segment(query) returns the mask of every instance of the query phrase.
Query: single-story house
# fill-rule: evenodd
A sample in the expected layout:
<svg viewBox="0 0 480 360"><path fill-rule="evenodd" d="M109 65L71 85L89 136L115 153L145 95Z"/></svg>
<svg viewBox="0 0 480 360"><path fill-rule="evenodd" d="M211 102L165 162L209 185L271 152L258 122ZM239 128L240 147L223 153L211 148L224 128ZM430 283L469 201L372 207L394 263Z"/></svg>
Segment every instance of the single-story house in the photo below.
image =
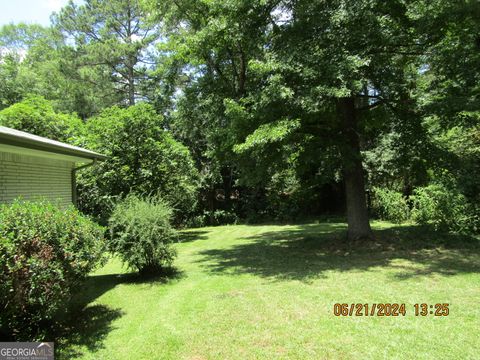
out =
<svg viewBox="0 0 480 360"><path fill-rule="evenodd" d="M76 193L75 174L77 170L91 165L100 160L106 160L105 156L85 149L13 129L0 126L0 203L9 203L14 199L20 197L26 200L31 200L43 198L56 202L63 207L76 202Z"/></svg>

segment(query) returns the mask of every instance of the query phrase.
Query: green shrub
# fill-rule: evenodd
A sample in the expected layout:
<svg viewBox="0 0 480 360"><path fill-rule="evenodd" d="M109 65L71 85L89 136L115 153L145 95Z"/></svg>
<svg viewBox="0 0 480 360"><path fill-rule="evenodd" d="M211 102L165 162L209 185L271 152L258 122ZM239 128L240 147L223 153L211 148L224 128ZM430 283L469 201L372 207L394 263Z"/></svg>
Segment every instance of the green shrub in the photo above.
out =
<svg viewBox="0 0 480 360"><path fill-rule="evenodd" d="M111 236L110 247L113 252L119 255L122 260L131 267L143 274L159 273L171 266L176 254L175 250L171 245L177 237L177 233L171 225L172 210L166 202L157 197L144 200L134 195L129 195L115 207L109 221Z"/></svg>
<svg viewBox="0 0 480 360"><path fill-rule="evenodd" d="M238 223L239 220L237 215L234 212L218 209L214 211L205 211L201 214L193 217L187 222L187 226L192 228L196 227L225 225Z"/></svg>
<svg viewBox="0 0 480 360"><path fill-rule="evenodd" d="M88 134L86 138L86 147L106 155L109 159L79 173L78 179L79 201L80 208L87 213L93 215L103 223L107 222L111 214L110 202L117 197L123 198L131 192L139 194L159 194L175 209L174 218L177 223L182 222L195 210L199 175L188 149L173 138L170 132L165 130L165 122L162 116L157 114L152 106L142 103L126 108L113 107L104 110L96 117L88 120L86 128Z"/></svg>
<svg viewBox="0 0 480 360"><path fill-rule="evenodd" d="M438 230L447 230L459 232L469 232L474 231L475 224L478 220L474 215L464 196L454 189L448 188L444 185L440 184L433 184L428 186L416 189L411 197L413 203L412 218L420 224L431 224Z"/></svg>
<svg viewBox="0 0 480 360"><path fill-rule="evenodd" d="M302 185L299 180L293 169L288 169L274 174L271 179L266 189L266 198L267 206L266 210L268 214L276 220L281 220L279 221L296 219L301 213L303 208L307 202L306 200L312 197L312 194L307 191L302 191Z"/></svg>
<svg viewBox="0 0 480 360"><path fill-rule="evenodd" d="M206 218L204 212L203 214L192 216L186 223L186 227L189 228L198 228L206 226Z"/></svg>
<svg viewBox="0 0 480 360"><path fill-rule="evenodd" d="M22 101L0 111L0 125L31 133L37 135L64 142L73 143L75 138L81 134L84 126L81 120L74 114L66 114L55 111L51 102L40 96L30 95Z"/></svg>
<svg viewBox="0 0 480 360"><path fill-rule="evenodd" d="M383 188L373 188L372 207L375 214L381 219L397 223L401 223L407 221L409 218L410 210L405 197L399 192Z"/></svg>
<svg viewBox="0 0 480 360"><path fill-rule="evenodd" d="M67 209L61 209L46 201L34 202L15 201L12 205L0 205L0 325L1 333L16 340L41 340L49 326L54 322L60 310L64 310L72 293L92 269L101 262L103 251L103 229L71 207Z"/></svg>

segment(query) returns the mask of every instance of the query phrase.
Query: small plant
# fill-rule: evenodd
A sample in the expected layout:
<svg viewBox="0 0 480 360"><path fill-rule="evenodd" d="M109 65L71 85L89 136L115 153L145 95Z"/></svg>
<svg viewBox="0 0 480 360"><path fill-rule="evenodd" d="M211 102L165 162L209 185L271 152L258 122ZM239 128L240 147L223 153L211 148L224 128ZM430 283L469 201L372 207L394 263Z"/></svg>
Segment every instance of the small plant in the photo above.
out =
<svg viewBox="0 0 480 360"><path fill-rule="evenodd" d="M16 340L27 340L42 339L60 311L64 310L74 290L77 290L82 281L94 267L102 262L104 250L103 228L82 215L75 208L61 209L46 201L36 202L15 201L12 205L0 205L0 331L3 335Z"/></svg>
<svg viewBox="0 0 480 360"><path fill-rule="evenodd" d="M177 237L177 231L171 226L172 210L166 202L158 197L142 199L134 195L129 195L115 207L109 221L111 238L110 243L110 250L119 255L123 262L127 264L144 275L160 273L171 266L176 255L176 251L171 245Z"/></svg>
<svg viewBox="0 0 480 360"><path fill-rule="evenodd" d="M397 223L401 223L407 221L410 215L410 210L405 197L399 192L383 188L374 188L372 205L374 213L381 219Z"/></svg>

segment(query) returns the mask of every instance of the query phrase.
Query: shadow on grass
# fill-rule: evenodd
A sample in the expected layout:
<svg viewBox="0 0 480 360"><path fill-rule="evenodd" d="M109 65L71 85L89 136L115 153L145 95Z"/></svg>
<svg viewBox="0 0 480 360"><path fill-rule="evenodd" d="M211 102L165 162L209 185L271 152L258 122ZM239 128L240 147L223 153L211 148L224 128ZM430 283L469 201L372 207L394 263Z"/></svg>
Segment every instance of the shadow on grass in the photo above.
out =
<svg viewBox="0 0 480 360"><path fill-rule="evenodd" d="M178 242L182 243L194 241L199 240L203 240L208 239L208 231L199 230L195 230L189 231L191 230L180 231L179 239Z"/></svg>
<svg viewBox="0 0 480 360"><path fill-rule="evenodd" d="M152 286L165 283L173 279L182 278L182 273L170 268L164 274L155 276L142 277L135 273L119 274L97 275L90 276L72 301L70 315L67 321L65 321L54 330L54 336L56 340L55 354L57 359L69 359L78 357L82 355L80 347L86 347L89 352L95 352L103 348L103 342L109 332L116 328L111 324L125 314L119 309L112 309L104 305L98 304L89 305L95 300L118 285L123 284L151 284Z"/></svg>
<svg viewBox="0 0 480 360"><path fill-rule="evenodd" d="M249 273L278 280L289 279L308 281L315 278L326 277L328 271L366 271L375 267L389 267L394 271L392 276L397 279L406 279L416 276L427 276L435 273L445 275L480 272L480 240L475 238L452 234L439 234L425 227L413 226L399 226L375 231L375 241L352 244L345 240L345 223L318 224L298 225L293 229L262 233L252 237L242 239L242 243L226 249L208 249L199 254L204 256L200 261L205 262L204 266L213 273Z"/></svg>
<svg viewBox="0 0 480 360"><path fill-rule="evenodd" d="M111 330L113 330L112 322L120 317L124 314L118 309L111 309L103 305L92 305L86 307L75 314L75 318L61 329L61 338L56 341L56 358L61 359L70 359L78 357L82 355L82 351L74 346L85 346L90 352L94 352L102 348L102 342Z"/></svg>

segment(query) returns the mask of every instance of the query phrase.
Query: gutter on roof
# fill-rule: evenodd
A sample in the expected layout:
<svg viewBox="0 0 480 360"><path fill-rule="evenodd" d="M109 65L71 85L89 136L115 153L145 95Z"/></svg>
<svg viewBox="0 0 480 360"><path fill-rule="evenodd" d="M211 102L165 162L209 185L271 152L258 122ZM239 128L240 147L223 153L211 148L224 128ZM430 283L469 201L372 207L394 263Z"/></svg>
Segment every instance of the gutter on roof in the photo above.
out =
<svg viewBox="0 0 480 360"><path fill-rule="evenodd" d="M93 160L105 160L109 157L91 151L80 149L76 149L64 147L56 144L45 143L35 140L27 138L15 136L10 134L0 133L0 142L3 144L14 146L55 153L63 155L72 156Z"/></svg>

